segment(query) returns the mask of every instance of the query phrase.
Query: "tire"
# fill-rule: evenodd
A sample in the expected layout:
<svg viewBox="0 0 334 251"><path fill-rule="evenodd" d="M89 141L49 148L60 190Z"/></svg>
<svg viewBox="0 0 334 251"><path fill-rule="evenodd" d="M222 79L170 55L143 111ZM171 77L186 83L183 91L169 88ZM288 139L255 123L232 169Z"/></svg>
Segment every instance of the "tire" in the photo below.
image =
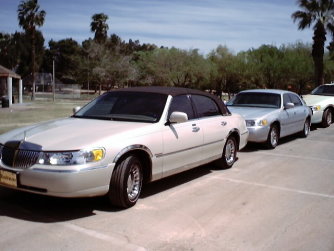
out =
<svg viewBox="0 0 334 251"><path fill-rule="evenodd" d="M134 206L139 198L142 186L143 178L142 165L140 161L137 157L133 155L129 155L120 162L115 168L112 175L108 195L109 199L112 205L117 207L124 208L128 208Z"/></svg>
<svg viewBox="0 0 334 251"><path fill-rule="evenodd" d="M278 145L279 135L279 130L277 126L278 125L272 125L269 131L266 144L269 149L274 149Z"/></svg>
<svg viewBox="0 0 334 251"><path fill-rule="evenodd" d="M309 135L310 131L310 127L311 125L310 120L308 117L305 121L303 128L304 129L300 132L300 136L304 138L305 138Z"/></svg>
<svg viewBox="0 0 334 251"><path fill-rule="evenodd" d="M228 169L232 167L236 160L237 150L238 148L236 139L232 136L231 136L229 137L228 137L224 146L223 153L221 158L214 162L216 167L220 169Z"/></svg>
<svg viewBox="0 0 334 251"><path fill-rule="evenodd" d="M325 128L329 127L333 121L333 116L332 112L328 109L326 109L323 114L321 125Z"/></svg>

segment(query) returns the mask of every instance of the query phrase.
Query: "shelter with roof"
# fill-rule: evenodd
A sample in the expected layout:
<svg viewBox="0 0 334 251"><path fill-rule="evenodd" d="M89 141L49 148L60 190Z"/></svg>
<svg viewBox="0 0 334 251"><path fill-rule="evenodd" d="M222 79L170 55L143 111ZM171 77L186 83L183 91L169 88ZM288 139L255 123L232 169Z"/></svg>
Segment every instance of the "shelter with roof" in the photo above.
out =
<svg viewBox="0 0 334 251"><path fill-rule="evenodd" d="M21 76L10 70L0 65L0 97L4 96L8 96L9 102L9 106L13 105L12 104L13 88L13 78L18 80L19 81L18 96L19 103L22 103L22 99L23 87Z"/></svg>

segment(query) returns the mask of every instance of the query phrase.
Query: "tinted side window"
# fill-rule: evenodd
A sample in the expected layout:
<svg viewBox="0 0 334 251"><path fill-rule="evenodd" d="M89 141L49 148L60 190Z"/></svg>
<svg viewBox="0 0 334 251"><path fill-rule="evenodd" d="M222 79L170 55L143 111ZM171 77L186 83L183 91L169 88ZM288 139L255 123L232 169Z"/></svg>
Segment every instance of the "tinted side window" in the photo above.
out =
<svg viewBox="0 0 334 251"><path fill-rule="evenodd" d="M289 94L292 104L293 102L295 106L302 106L302 103L298 96L294 94Z"/></svg>
<svg viewBox="0 0 334 251"><path fill-rule="evenodd" d="M190 120L195 118L194 113L191 102L188 96L186 95L181 95L179 96L173 97L170 107L168 116L170 116L171 113L175 111L182 112L186 113L188 115L188 119Z"/></svg>
<svg viewBox="0 0 334 251"><path fill-rule="evenodd" d="M290 98L288 94L284 94L283 97L283 104L286 105L287 103L291 103L292 101L291 102Z"/></svg>
<svg viewBox="0 0 334 251"><path fill-rule="evenodd" d="M199 117L204 117L220 115L221 114L219 109L216 103L211 99L209 97L197 95L192 95L192 99L195 105Z"/></svg>

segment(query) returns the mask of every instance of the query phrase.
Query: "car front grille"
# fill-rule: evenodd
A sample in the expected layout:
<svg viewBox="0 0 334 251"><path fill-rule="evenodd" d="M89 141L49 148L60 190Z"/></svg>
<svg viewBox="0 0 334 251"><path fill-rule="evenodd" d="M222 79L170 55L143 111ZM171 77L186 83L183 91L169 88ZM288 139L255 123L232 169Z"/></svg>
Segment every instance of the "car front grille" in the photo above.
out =
<svg viewBox="0 0 334 251"><path fill-rule="evenodd" d="M19 146L12 145L8 146L6 145L1 147L0 150L1 150L2 147L2 152L0 154L1 159L4 164L10 167L21 169L26 169L37 163L38 158L40 153L40 151L22 149L21 150Z"/></svg>

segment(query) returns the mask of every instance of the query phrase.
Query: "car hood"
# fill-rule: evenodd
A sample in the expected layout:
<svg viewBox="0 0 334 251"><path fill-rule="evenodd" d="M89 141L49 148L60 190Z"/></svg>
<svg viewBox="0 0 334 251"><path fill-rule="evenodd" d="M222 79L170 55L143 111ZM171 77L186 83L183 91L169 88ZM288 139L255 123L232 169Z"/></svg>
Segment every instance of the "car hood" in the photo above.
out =
<svg viewBox="0 0 334 251"><path fill-rule="evenodd" d="M65 118L41 123L27 127L17 129L0 135L0 143L4 144L5 142L15 140L21 141L22 140L42 146L42 149L46 151L67 150L77 150L92 146L103 146L102 143L111 137L117 138L121 137L123 140L127 138L145 134L147 128L152 126L155 124L147 123L116 121L111 121L91 119L69 118Z"/></svg>
<svg viewBox="0 0 334 251"><path fill-rule="evenodd" d="M333 96L315 95L310 94L308 95L303 95L303 98L307 105L310 106L325 104L334 104L334 98Z"/></svg>
<svg viewBox="0 0 334 251"><path fill-rule="evenodd" d="M249 119L259 119L265 117L279 109L275 108L269 108L251 107L242 107L232 106L228 106L228 108L232 113L236 113L242 115L246 120Z"/></svg>

